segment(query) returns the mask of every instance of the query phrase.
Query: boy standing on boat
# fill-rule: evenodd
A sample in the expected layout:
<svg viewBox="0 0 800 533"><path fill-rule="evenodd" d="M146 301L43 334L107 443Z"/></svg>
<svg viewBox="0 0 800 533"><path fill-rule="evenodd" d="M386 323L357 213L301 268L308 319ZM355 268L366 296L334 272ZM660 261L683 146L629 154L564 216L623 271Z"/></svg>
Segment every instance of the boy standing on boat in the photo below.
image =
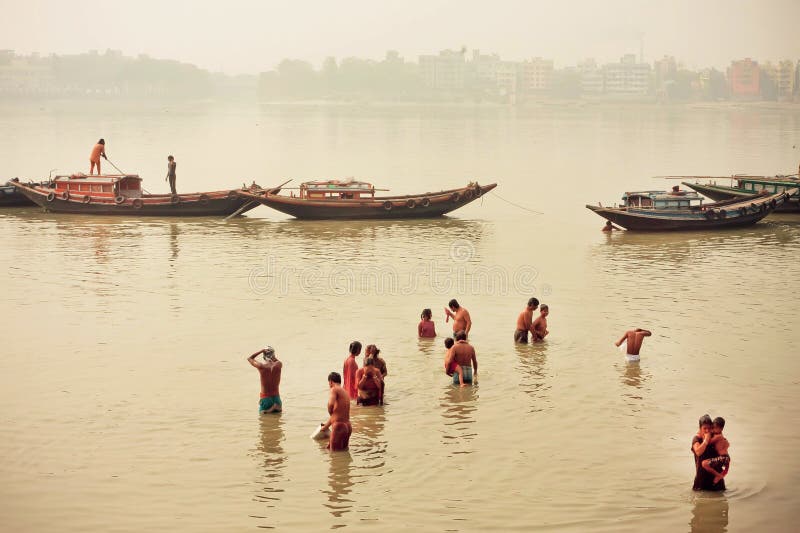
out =
<svg viewBox="0 0 800 533"><path fill-rule="evenodd" d="M105 151L105 142L102 137L96 144L93 148L90 155L90 175L92 175L96 166L98 175L102 174L101 173L101 164L100 159L101 157L107 159Z"/></svg>
<svg viewBox="0 0 800 533"><path fill-rule="evenodd" d="M170 188L171 190L171 194L176 195L176 163L173 156L169 154L168 159L168 171L165 180L169 181Z"/></svg>
<svg viewBox="0 0 800 533"><path fill-rule="evenodd" d="M277 359L273 348L268 346L248 357L248 362L259 371L261 386L259 408L259 414L272 413L278 413L282 411L282 403L279 391L279 386L281 377L282 363ZM256 361L255 358L262 353L264 362Z"/></svg>

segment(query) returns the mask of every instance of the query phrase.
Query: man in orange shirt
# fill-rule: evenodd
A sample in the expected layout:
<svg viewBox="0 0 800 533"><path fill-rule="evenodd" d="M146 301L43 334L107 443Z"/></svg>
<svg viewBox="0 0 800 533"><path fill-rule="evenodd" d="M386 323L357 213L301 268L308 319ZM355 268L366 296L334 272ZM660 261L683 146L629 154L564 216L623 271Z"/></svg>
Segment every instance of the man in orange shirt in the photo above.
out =
<svg viewBox="0 0 800 533"><path fill-rule="evenodd" d="M105 141L101 138L93 148L90 155L90 176L93 172L96 165L98 174L101 174L101 166L100 157L107 158L105 152Z"/></svg>

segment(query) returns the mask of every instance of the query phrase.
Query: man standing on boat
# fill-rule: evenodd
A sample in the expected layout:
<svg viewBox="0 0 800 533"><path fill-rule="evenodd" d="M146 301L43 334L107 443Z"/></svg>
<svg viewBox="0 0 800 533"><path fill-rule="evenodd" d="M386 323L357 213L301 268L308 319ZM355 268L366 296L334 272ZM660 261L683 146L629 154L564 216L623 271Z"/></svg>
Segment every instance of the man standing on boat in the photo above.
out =
<svg viewBox="0 0 800 533"><path fill-rule="evenodd" d="M273 348L268 346L248 357L248 362L259 371L261 386L259 408L259 414L272 413L278 413L282 411L282 402L280 397L279 388L281 376L282 364L277 358ZM255 358L262 353L264 362L256 361Z"/></svg>
<svg viewBox="0 0 800 533"><path fill-rule="evenodd" d="M171 190L171 194L176 195L176 163L173 156L169 154L168 159L168 171L165 180L169 181L170 188Z"/></svg>
<svg viewBox="0 0 800 533"><path fill-rule="evenodd" d="M92 175L96 166L98 175L102 174L101 173L101 166L100 157L107 159L105 151L105 142L102 137L96 144L93 148L90 155L90 175Z"/></svg>

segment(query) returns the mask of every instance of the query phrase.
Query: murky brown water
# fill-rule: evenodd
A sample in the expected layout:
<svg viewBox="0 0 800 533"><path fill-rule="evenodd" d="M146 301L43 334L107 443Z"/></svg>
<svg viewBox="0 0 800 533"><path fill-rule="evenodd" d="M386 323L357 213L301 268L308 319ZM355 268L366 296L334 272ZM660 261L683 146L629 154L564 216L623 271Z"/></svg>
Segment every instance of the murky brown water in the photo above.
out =
<svg viewBox="0 0 800 533"><path fill-rule="evenodd" d="M262 208L239 220L137 220L45 214L33 208L0 211L0 265L4 274L0 384L0 523L7 531L238 531L259 528L468 531L478 530L627 531L786 531L796 518L798 386L797 334L800 218L783 214L741 231L663 235L600 233L603 221L582 205L616 201L624 190L665 186L648 176L661 173L790 171L800 156L800 111L753 109L567 108L515 109L198 106L3 105L0 150L6 177L82 170L91 144L103 135L112 161L128 172L139 171L150 191L165 191L166 154L177 156L179 191L216 189L255 179L263 185L328 175L363 177L402 193L457 186L471 179L499 181L498 196L544 214L526 212L491 195L443 220L402 222L297 222ZM307 436L325 416L328 371L339 369L351 339L379 345L390 369L385 408L355 408L350 452L330 455ZM432 307L440 334L446 331L441 309L452 296L471 311L481 379L477 388L453 389L441 371L442 344L415 338L420 309ZM733 467L724 496L693 495L689 444L699 414L727 417ZM258 377L244 357L268 342L284 362L283 415L258 418ZM549 341L538 346L516 347L511 340L516 315L531 294L551 306ZM611 344L630 325L652 328L639 365L627 365Z"/></svg>

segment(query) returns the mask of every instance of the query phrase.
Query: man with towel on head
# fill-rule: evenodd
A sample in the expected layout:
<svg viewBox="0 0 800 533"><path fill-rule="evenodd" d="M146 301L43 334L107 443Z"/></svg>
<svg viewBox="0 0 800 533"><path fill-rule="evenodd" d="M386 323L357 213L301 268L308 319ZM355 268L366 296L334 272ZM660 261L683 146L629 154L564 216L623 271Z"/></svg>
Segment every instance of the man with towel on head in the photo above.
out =
<svg viewBox="0 0 800 533"><path fill-rule="evenodd" d="M281 376L282 364L276 357L274 349L268 345L267 347L255 353L248 357L248 362L259 371L261 388L260 395L259 410L259 414L272 413L278 413L282 411L282 404L279 392L279 387ZM263 354L263 362L255 360L256 356Z"/></svg>

